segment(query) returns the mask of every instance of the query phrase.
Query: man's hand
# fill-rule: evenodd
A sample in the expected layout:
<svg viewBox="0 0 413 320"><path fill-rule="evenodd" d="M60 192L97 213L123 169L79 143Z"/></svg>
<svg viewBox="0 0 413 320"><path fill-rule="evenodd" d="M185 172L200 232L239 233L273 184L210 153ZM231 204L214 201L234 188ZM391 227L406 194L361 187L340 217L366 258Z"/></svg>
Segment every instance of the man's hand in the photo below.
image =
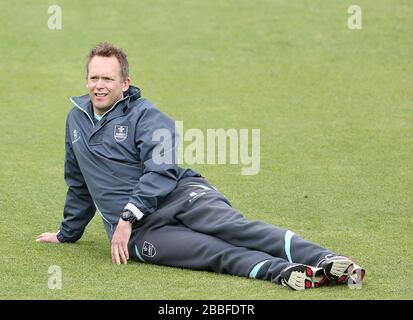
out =
<svg viewBox="0 0 413 320"><path fill-rule="evenodd" d="M55 233L45 232L36 237L36 242L56 243L60 243L60 242L57 238L57 233Z"/></svg>
<svg viewBox="0 0 413 320"><path fill-rule="evenodd" d="M120 219L117 226L112 239L111 249L112 259L112 263L121 264L127 264L127 260L129 259L128 244L131 235L132 229L132 225L130 222Z"/></svg>

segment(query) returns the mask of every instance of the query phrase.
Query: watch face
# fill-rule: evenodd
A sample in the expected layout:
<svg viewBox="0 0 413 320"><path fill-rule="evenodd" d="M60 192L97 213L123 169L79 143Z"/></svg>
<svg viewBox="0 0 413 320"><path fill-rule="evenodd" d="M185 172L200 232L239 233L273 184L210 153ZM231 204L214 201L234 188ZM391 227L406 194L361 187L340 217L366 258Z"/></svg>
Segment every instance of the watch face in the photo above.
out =
<svg viewBox="0 0 413 320"><path fill-rule="evenodd" d="M122 211L121 217L124 221L128 221L132 223L132 224L136 222L136 218L131 211L127 210L126 209L123 213Z"/></svg>
<svg viewBox="0 0 413 320"><path fill-rule="evenodd" d="M122 219L124 220L128 220L130 218L131 214L131 212L129 211L124 211L122 214Z"/></svg>

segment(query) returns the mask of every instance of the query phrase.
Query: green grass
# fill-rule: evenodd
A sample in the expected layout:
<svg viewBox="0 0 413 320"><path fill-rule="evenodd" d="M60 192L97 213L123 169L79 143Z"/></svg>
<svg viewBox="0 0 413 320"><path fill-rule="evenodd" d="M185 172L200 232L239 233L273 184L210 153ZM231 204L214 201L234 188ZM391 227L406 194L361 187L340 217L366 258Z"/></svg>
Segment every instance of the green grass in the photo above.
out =
<svg viewBox="0 0 413 320"><path fill-rule="evenodd" d="M363 29L354 31L347 29L347 8L352 1L264 1L188 1L147 0L131 5L129 1L49 1L18 0L0 2L1 79L0 118L0 299L413 299L413 291L408 276L412 270L413 150L413 61L412 24L413 6L409 0L357 0L363 11ZM257 176L241 176L241 165L195 165L208 179L229 197L235 207L251 219L260 219L292 230L303 237L337 252L351 255L367 269L367 275L361 291L343 286L296 292L264 281L132 262L126 266L111 265L109 244L99 217L94 218L80 241L72 245L35 244L34 239L40 232L58 230L66 189L63 178L64 136L65 117L70 107L68 96L84 94L84 59L90 47L103 40L111 41L125 49L129 57L133 82L142 88L144 96L175 119L184 121L185 128L257 128L261 130L261 170ZM63 8L63 30L47 29L47 7L55 2ZM62 290L48 290L48 267L55 264L62 268Z"/></svg>

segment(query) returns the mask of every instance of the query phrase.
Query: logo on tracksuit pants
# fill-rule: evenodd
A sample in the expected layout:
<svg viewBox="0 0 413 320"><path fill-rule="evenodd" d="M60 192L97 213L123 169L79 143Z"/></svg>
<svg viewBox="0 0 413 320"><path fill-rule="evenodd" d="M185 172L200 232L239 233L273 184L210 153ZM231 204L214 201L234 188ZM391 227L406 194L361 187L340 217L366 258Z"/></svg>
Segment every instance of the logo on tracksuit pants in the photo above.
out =
<svg viewBox="0 0 413 320"><path fill-rule="evenodd" d="M142 254L148 257L152 257L156 255L156 249L154 245L149 242L145 241L144 242L142 248Z"/></svg>

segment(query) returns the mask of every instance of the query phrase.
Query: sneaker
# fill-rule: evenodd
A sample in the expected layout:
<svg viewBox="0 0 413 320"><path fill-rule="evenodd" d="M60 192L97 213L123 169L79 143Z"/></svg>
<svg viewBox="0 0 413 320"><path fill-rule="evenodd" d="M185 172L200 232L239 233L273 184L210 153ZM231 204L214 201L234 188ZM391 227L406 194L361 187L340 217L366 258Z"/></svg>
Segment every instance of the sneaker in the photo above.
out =
<svg viewBox="0 0 413 320"><path fill-rule="evenodd" d="M365 275L365 270L360 267L353 261L349 258L344 256L333 256L335 257L325 259L319 266L323 269L326 276L332 283L345 284L349 283L356 284L361 283Z"/></svg>
<svg viewBox="0 0 413 320"><path fill-rule="evenodd" d="M302 290L312 288L317 288L323 285L328 285L328 280L324 273L323 268L316 267L305 265L300 264L288 267L281 272L281 284L295 290Z"/></svg>

